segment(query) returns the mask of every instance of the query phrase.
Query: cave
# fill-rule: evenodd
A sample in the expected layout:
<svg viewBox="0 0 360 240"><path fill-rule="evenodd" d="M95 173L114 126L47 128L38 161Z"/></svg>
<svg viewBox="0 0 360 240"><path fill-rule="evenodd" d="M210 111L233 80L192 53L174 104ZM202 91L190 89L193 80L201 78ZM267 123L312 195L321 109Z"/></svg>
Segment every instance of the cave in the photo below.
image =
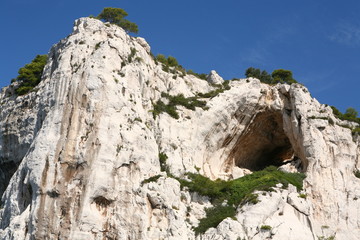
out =
<svg viewBox="0 0 360 240"><path fill-rule="evenodd" d="M230 154L230 158L233 159L235 166L248 169L252 171L259 171L271 165L278 167L297 158L289 139L286 135L283 128L283 119L281 111L265 111L257 114L249 125L244 131L242 135L239 137Z"/></svg>
<svg viewBox="0 0 360 240"><path fill-rule="evenodd" d="M8 160L0 157L0 196L2 196L6 189L9 183L11 178L16 171L20 163L20 162L17 163L13 161L6 161Z"/></svg>

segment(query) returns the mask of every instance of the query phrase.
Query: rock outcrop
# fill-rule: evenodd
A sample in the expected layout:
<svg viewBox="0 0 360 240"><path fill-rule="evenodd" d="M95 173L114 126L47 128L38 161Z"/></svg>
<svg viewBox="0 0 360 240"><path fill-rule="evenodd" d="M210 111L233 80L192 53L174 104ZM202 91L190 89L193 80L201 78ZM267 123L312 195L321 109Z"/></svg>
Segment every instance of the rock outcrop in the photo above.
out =
<svg viewBox="0 0 360 240"><path fill-rule="evenodd" d="M210 71L210 73L207 78L207 81L211 84L222 84L224 82L223 78L219 75L218 74L215 70L211 70L213 71Z"/></svg>
<svg viewBox="0 0 360 240"><path fill-rule="evenodd" d="M96 19L82 18L75 22L73 33L52 47L41 82L34 91L24 96L13 96L13 84L0 92L0 191L2 195L0 215L0 239L199 239L192 230L205 215L205 208L212 206L209 199L180 188L180 182L164 173L159 161L159 154L167 154L167 171L180 178L187 172L198 172L212 179L232 179L268 166L289 163L282 168L305 172L304 192L300 195L292 185L285 189L280 186L273 191L259 194L260 203L243 205L237 209L236 218L223 220L216 228L210 228L200 239L316 239L320 238L357 239L360 234L360 181L353 173L360 168L360 151L359 138L351 135L351 130L343 126L344 122L334 117L331 108L313 99L305 87L299 84L270 86L252 78L229 82L230 89L210 98L204 98L206 108L197 107L193 110L177 105L178 120L164 112L154 117L153 111L158 99L167 100L162 93L192 97L218 90L219 86L208 83L222 84L222 78L213 72L209 77L209 83L194 76L164 72L162 66L151 57L150 47L143 38L130 37L118 26L105 24ZM143 181L155 176L154 181Z"/></svg>

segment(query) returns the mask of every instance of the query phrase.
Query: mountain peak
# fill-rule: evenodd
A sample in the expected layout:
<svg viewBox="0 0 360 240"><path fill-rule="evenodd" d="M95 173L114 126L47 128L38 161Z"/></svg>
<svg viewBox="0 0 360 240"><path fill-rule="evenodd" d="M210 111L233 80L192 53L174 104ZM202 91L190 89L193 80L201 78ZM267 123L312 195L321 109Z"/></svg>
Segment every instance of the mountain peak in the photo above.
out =
<svg viewBox="0 0 360 240"><path fill-rule="evenodd" d="M120 27L89 18L79 18L75 23L73 32L51 48L41 81L34 91L24 96L8 97L3 90L0 96L2 106L0 110L0 176L3 180L1 186L0 235L2 239L50 239L54 238L69 239L185 239L201 238L192 229L198 229L202 239L263 239L270 237L281 239L312 239L316 236L329 238L335 236L341 239L357 239L360 233L356 212L360 205L359 179L352 173L360 168L358 135L351 135L352 123L334 118L331 108L312 98L307 88L299 84L283 84L269 85L252 78L224 81L215 71L211 71L206 81L186 72L178 66L160 62L151 55L150 47L144 38L130 36ZM204 227L206 219L223 214L215 225ZM306 175L302 191L298 185L301 173ZM257 185L256 192L245 193L251 184ZM284 174L269 166L274 165L289 173ZM214 192L220 182L222 191ZM235 192L243 201L234 200Z"/></svg>

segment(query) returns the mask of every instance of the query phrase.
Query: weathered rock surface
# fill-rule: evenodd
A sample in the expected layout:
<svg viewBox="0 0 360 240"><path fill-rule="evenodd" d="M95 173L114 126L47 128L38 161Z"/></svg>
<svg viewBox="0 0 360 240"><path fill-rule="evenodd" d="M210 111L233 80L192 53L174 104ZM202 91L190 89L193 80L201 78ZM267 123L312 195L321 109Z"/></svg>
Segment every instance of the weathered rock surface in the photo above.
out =
<svg viewBox="0 0 360 240"><path fill-rule="evenodd" d="M207 78L207 81L212 84L222 84L224 82L223 78L219 75L218 74L215 70L211 70L213 71L210 71L210 73Z"/></svg>
<svg viewBox="0 0 360 240"><path fill-rule="evenodd" d="M73 33L50 50L42 81L35 91L17 98L12 95L13 84L0 92L0 191L2 195L0 215L0 239L196 239L192 229L205 214L204 208L212 206L208 199L181 189L178 181L160 171L159 152L166 153L169 171L176 176L182 176L186 171L194 172L199 168L201 173L211 178L231 179L266 166L299 159L300 166L288 166L289 170L299 169L307 174L301 197L291 185L288 189L276 188L275 192L259 194L260 203L239 208L235 219L226 219L215 228L209 229L200 239L314 239L334 236L338 239L357 239L360 234L360 180L352 173L360 167L360 151L359 138L351 135L351 130L340 126L343 122L334 117L331 109L312 98L305 87L297 84L269 86L253 78L230 82L231 88L210 99L206 99L208 110L197 107L194 111L178 106L179 119L174 119L164 112L154 119L151 110L163 91L171 95L183 94L186 98L215 90L214 86L191 75L182 76L164 72L161 65L157 65L150 55L150 47L144 39L131 37L118 27L106 25L96 19L82 18L75 22ZM161 174L155 182L141 183L147 178ZM219 76L213 73L212 83L221 84ZM271 226L270 230L261 226Z"/></svg>

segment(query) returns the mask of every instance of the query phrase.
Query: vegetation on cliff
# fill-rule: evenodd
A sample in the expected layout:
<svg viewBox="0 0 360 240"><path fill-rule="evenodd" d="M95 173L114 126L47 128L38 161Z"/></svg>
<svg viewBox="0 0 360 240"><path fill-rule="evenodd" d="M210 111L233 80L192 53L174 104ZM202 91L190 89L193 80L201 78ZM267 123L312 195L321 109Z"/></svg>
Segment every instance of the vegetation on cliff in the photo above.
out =
<svg viewBox="0 0 360 240"><path fill-rule="evenodd" d="M175 96L170 95L164 92L161 95L161 97L167 99L167 104L160 99L153 105L154 109L152 111L154 120L160 113L165 112L175 119L179 119L179 115L177 111L177 106L182 106L188 109L193 110L197 107L204 109L202 110L207 110L206 101L200 100L198 98L212 98L225 91L230 89L229 81L225 81L223 84L213 85L216 89L211 91L207 93L197 93L197 95L193 97L189 97L185 98L183 94L179 94Z"/></svg>
<svg viewBox="0 0 360 240"><path fill-rule="evenodd" d="M332 106L331 107L333 111L333 114L338 118L342 120L346 120L356 122L360 124L360 118L358 118L358 114L357 110L351 107L347 108L345 112L346 113L341 113L336 107Z"/></svg>
<svg viewBox="0 0 360 240"><path fill-rule="evenodd" d="M200 100L199 101L197 97L191 97L185 98L183 94L175 95L177 96L172 96L168 94L163 92L161 95L162 97L167 99L169 103L165 104L160 98L154 105L153 114L153 116L155 120L156 116L164 112L168 113L172 118L178 119L179 117L176 106L179 105L191 110L195 110L195 107L199 107L205 109L206 109L206 102Z"/></svg>
<svg viewBox="0 0 360 240"><path fill-rule="evenodd" d="M108 7L103 9L103 10L96 18L100 20L103 20L112 24L119 26L129 33L129 32L134 33L138 33L138 28L137 24L127 20L128 19L124 19L128 14L124 9Z"/></svg>
<svg viewBox="0 0 360 240"><path fill-rule="evenodd" d="M15 90L16 95L24 95L33 90L35 86L37 86L40 82L44 67L47 61L47 55L37 55L32 61L32 62L19 69L17 78L13 79L13 81L17 81L20 83L19 84Z"/></svg>
<svg viewBox="0 0 360 240"><path fill-rule="evenodd" d="M256 68L250 67L245 71L245 75L247 78L252 77L259 79L260 81L264 83L271 84L283 83L288 84L297 83L297 81L293 78L292 73L292 71L283 69L278 69L273 71L271 75L266 72L268 71L258 69Z"/></svg>
<svg viewBox="0 0 360 240"><path fill-rule="evenodd" d="M176 178L180 183L182 188L187 187L189 191L198 193L201 195L209 197L214 207L206 209L206 218L200 219L199 225L193 229L197 235L203 233L208 229L212 227L216 227L221 221L228 217L234 218L235 216L237 207L246 203L255 204L258 202L257 195L253 193L256 191L274 191L272 188L281 183L285 189L290 184L295 185L299 192L303 187L302 183L305 176L303 173L288 173L277 170L275 166L270 166L264 169L234 180L226 181L220 179L213 181L200 174L187 173L188 180Z"/></svg>

